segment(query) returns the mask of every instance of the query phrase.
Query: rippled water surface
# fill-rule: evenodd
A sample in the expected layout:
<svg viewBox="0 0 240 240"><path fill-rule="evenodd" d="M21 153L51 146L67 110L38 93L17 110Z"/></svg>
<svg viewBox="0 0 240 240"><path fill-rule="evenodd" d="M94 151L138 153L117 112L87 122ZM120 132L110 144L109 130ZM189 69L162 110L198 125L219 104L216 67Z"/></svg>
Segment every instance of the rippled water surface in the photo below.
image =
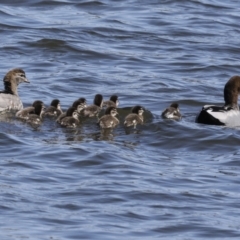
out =
<svg viewBox="0 0 240 240"><path fill-rule="evenodd" d="M31 83L19 85L19 94L25 106L31 105L34 100L40 99L48 106L53 98L59 98L63 109L67 109L78 97L86 97L88 104L92 103L95 93L101 93L106 100L113 94L117 94L120 100L119 113L121 124L111 132L101 132L95 120L85 121L75 130L61 128L51 119L45 119L40 128L34 128L8 114L0 114L0 148L1 152L0 171L0 240L25 239L176 239L240 239L239 204L240 168L239 129L201 125L194 122L196 115L204 104L223 104L223 87L231 76L239 74L240 63L239 58L240 52L239 1L192 0L186 1L169 0L159 1L155 0L141 1L130 0L114 1L79 1L75 0L55 1L32 0L10 1L5 0L0 3L0 41L1 58L0 73L2 78L10 68L22 67ZM127 132L123 126L123 120L133 106L138 104L145 106L145 124ZM160 116L161 112L174 100L179 103L184 118L179 122L163 120Z"/></svg>

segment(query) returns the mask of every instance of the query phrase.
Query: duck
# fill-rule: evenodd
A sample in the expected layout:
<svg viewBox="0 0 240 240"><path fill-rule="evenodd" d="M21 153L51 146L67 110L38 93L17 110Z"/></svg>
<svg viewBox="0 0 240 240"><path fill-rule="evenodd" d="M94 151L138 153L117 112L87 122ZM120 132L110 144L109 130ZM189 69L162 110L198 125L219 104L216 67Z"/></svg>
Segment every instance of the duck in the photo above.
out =
<svg viewBox="0 0 240 240"><path fill-rule="evenodd" d="M103 107L113 107L117 108L119 104L118 96L116 95L112 95L109 100L103 102Z"/></svg>
<svg viewBox="0 0 240 240"><path fill-rule="evenodd" d="M108 107L105 111L105 115L100 118L98 124L99 122L100 127L103 129L112 128L116 127L119 123L119 121L116 117L116 116L118 113L116 107Z"/></svg>
<svg viewBox="0 0 240 240"><path fill-rule="evenodd" d="M76 108L77 111L79 115L83 112L81 111L87 107L86 100L85 98L79 98L79 99L75 101L72 105L72 107Z"/></svg>
<svg viewBox="0 0 240 240"><path fill-rule="evenodd" d="M76 101L80 101L80 103L84 103L86 108L87 104L87 100L84 98L82 97L80 98Z"/></svg>
<svg viewBox="0 0 240 240"><path fill-rule="evenodd" d="M213 125L228 126L233 127L240 126L240 113L238 103L238 95L240 91L240 76L232 76L225 85L224 90L224 99L225 103L223 106L209 105L205 105L197 116L196 118L196 122L199 123Z"/></svg>
<svg viewBox="0 0 240 240"><path fill-rule="evenodd" d="M126 116L125 119L124 123L125 127L135 126L133 127L136 128L137 124L143 124L144 118L143 119L144 108L142 106L138 105L134 107L133 106L131 113Z"/></svg>
<svg viewBox="0 0 240 240"><path fill-rule="evenodd" d="M75 108L78 113L79 117L81 113L84 108L86 108L87 104L86 106L86 99L84 98L79 98L79 99L73 102L72 107ZM67 113L68 112L65 112L61 114L60 115L57 119L56 122L61 123L61 120L66 117Z"/></svg>
<svg viewBox="0 0 240 240"><path fill-rule="evenodd" d="M71 107L67 110L66 114L66 118L65 116L60 122L60 124L62 127L73 128L77 127L77 126L80 122L78 118L78 113L76 109L77 108Z"/></svg>
<svg viewBox="0 0 240 240"><path fill-rule="evenodd" d="M34 109L34 113L29 113L28 117L26 118L26 122L30 124L37 125L41 124L43 115L45 108L44 104L42 103L44 102L39 101L35 103Z"/></svg>
<svg viewBox="0 0 240 240"><path fill-rule="evenodd" d="M60 116L63 112L61 108L60 102L59 99L53 99L50 106L45 110L44 115L45 116L56 117Z"/></svg>
<svg viewBox="0 0 240 240"><path fill-rule="evenodd" d="M32 106L31 106L24 108L23 109L16 112L15 116L18 118L27 120L29 116L29 114L34 114L35 112L35 107L41 104L44 105L42 101L38 100L37 100L33 102Z"/></svg>
<svg viewBox="0 0 240 240"><path fill-rule="evenodd" d="M163 118L168 119L180 120L182 117L182 116L179 109L179 104L177 103L172 103L169 107L164 110L161 115Z"/></svg>
<svg viewBox="0 0 240 240"><path fill-rule="evenodd" d="M4 76L3 80L4 86L4 90L0 92L0 112L5 111L12 111L10 110L17 111L23 109L23 105L21 100L18 94L18 85L21 83L26 82L24 83L29 83L29 81L26 76L25 71L20 68L16 68L11 70Z"/></svg>
<svg viewBox="0 0 240 240"><path fill-rule="evenodd" d="M83 116L86 117L96 117L94 116L98 117L98 115L102 108L103 102L103 96L100 94L96 94L94 100L93 105L90 105L86 107L83 111Z"/></svg>

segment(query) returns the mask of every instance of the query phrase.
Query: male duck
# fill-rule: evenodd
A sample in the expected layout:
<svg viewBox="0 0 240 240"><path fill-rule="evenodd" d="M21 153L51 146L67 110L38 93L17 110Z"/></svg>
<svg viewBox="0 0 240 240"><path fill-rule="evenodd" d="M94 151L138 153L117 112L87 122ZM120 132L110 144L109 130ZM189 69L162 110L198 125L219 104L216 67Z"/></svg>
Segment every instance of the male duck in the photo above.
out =
<svg viewBox="0 0 240 240"><path fill-rule="evenodd" d="M199 114L196 118L196 122L199 123L207 124L212 125L225 125L233 127L238 126L240 126L240 113L238 103L238 95L240 91L240 76L234 76L229 79L229 81L225 84L224 91L224 98L225 102L224 106L206 105L204 106Z"/></svg>

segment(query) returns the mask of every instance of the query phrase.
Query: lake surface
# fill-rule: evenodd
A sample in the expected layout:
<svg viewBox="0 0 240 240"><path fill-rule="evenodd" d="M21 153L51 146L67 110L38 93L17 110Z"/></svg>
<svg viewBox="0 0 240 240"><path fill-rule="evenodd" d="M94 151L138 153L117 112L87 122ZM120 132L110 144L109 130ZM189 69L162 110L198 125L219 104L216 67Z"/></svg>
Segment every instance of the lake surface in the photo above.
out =
<svg viewBox="0 0 240 240"><path fill-rule="evenodd" d="M73 0L57 1L31 0L11 1L3 0L0 4L0 43L1 57L0 74L3 79L7 71L16 67L22 67L31 83L19 85L19 94L25 106L31 105L34 100L42 100L47 107L53 98L59 98L63 109L67 109L78 97L85 97L90 105L96 93L101 93L106 100L113 94L117 94L120 100L119 113L120 125L111 132L102 133L96 123L96 119L84 121L76 130L62 129L51 119L45 119L39 128L35 128L8 115L0 115L0 148L1 152L0 171L0 240L27 239L61 240L78 239L168 239L172 240L209 239L240 239L240 174L240 129L196 124L194 119L204 104L223 104L223 87L231 76L240 74L240 54L239 1L193 0L186 1L168 0L159 1L155 0L141 1L130 0L114 1L81 1ZM145 124L125 132L123 120L133 106L141 104L145 109ZM173 102L178 102L183 116L181 121L163 120L160 113Z"/></svg>

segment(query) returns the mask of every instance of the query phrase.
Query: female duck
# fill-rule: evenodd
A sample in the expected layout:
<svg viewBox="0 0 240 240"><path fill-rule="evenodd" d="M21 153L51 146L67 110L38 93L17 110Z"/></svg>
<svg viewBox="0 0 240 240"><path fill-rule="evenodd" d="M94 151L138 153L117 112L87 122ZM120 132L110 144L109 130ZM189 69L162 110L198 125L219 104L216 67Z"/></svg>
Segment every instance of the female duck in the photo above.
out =
<svg viewBox="0 0 240 240"><path fill-rule="evenodd" d="M19 84L23 82L25 82L29 83L28 79L26 77L25 73L22 69L16 68L17 69L10 70L5 76L3 80L4 85L5 89L4 90L0 92L0 113L1 111L10 110L20 110L24 107L23 106L21 99L19 98L17 89Z"/></svg>
<svg viewBox="0 0 240 240"><path fill-rule="evenodd" d="M132 108L132 113L130 113L130 114L126 116L124 123L125 126L127 127L134 126L135 129L138 123L139 124L143 124L144 119L143 118L143 114L144 110L142 106L138 106L138 105Z"/></svg>
<svg viewBox="0 0 240 240"><path fill-rule="evenodd" d="M182 116L179 109L179 105L176 103L172 103L171 105L162 112L162 117L166 119L169 119L180 120Z"/></svg>
<svg viewBox="0 0 240 240"><path fill-rule="evenodd" d="M103 102L103 107L113 107L117 108L119 104L118 96L116 95L112 95L109 100Z"/></svg>
<svg viewBox="0 0 240 240"><path fill-rule="evenodd" d="M212 125L225 125L233 127L238 126L240 126L240 113L238 105L238 95L240 91L240 76L232 76L226 84L224 88L224 98L225 102L224 106L206 105L204 106L199 114L196 118L196 122L199 123L207 124Z"/></svg>
<svg viewBox="0 0 240 240"><path fill-rule="evenodd" d="M85 117L93 117L97 116L98 118L98 115L102 108L103 102L103 96L100 94L96 94L94 100L94 104L92 105L87 106L83 111L84 118Z"/></svg>
<svg viewBox="0 0 240 240"><path fill-rule="evenodd" d="M76 128L79 123L78 114L77 110L73 107L71 107L67 110L66 114L66 118L65 116L60 122L60 125L64 127L71 128Z"/></svg>
<svg viewBox="0 0 240 240"><path fill-rule="evenodd" d="M57 117L61 115L63 113L60 105L60 101L58 99L54 99L53 101L52 99L51 105L45 110L44 115L44 116Z"/></svg>
<svg viewBox="0 0 240 240"><path fill-rule="evenodd" d="M114 107L108 107L105 112L105 115L100 118L99 123L100 127L104 129L108 128L112 128L116 127L119 123L119 121L116 117L116 116L118 113L116 108Z"/></svg>

